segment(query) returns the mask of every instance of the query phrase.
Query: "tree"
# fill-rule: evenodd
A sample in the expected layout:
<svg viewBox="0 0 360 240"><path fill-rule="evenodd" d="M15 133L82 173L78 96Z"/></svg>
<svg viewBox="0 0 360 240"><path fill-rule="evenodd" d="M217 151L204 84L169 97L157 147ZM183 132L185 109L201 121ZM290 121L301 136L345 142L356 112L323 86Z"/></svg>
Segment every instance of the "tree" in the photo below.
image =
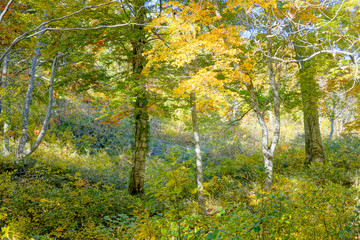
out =
<svg viewBox="0 0 360 240"><path fill-rule="evenodd" d="M316 69L314 65L314 60L312 59L304 62L299 62L299 79L302 99L303 105L303 113L305 137L305 143L306 157L305 164L309 164L312 162L318 162L323 163L325 159L321 136L321 132L319 122L319 112L318 108L319 104L319 87L316 81L315 74ZM298 60L305 57L299 54L299 49L295 47L297 55Z"/></svg>
<svg viewBox="0 0 360 240"><path fill-rule="evenodd" d="M320 90L317 81L317 66L316 62L320 61L319 55L331 56L335 58L337 54L350 57L357 70L358 67L357 50L352 47L349 48L344 42L351 43L353 47L357 41L345 35L339 30L341 25L349 23L342 22L339 17L342 13L344 2L319 2L315 1L310 3L296 4L289 8L292 14L287 14L286 20L290 25L291 32L293 36L290 41L294 43L295 58L299 66L299 71L298 75L302 98L304 123L306 159L304 164L309 164L312 162L325 162L325 156L322 144L320 127L319 122L319 112L318 108L319 104ZM355 80L357 77L355 72ZM325 61L323 57L321 60ZM340 21L334 20L339 19Z"/></svg>
<svg viewBox="0 0 360 240"><path fill-rule="evenodd" d="M147 32L143 25L146 21L146 8L144 0L135 0L133 3L133 9L132 14L134 14L134 21L140 25L133 26L133 35L131 39L132 53L131 59L132 63L132 79L134 82L134 93L136 98L134 108L135 130L135 138L133 158L133 165L130 177L128 190L131 195L142 195L144 192L145 165L148 148L149 134L150 124L149 126L148 103L148 95L146 85L146 78L143 73L145 62L143 55L146 42L146 38Z"/></svg>
<svg viewBox="0 0 360 240"><path fill-rule="evenodd" d="M38 41L36 46L34 52L35 53L32 58L31 68L30 79L28 84L24 102L22 117L22 129L21 136L18 147L17 154L16 154L18 159L24 156L25 146L28 136L29 115L30 107L30 103L32 98L33 88L34 90L36 72L38 61L40 54L40 47L41 43L42 42Z"/></svg>
<svg viewBox="0 0 360 240"><path fill-rule="evenodd" d="M279 80L276 80L276 73L274 69L274 62L272 52L272 40L267 38L267 54L271 54L266 59L270 83L273 94L275 113L275 130L273 140L269 147L268 137L269 132L264 119L264 115L260 109L253 82L254 81L253 74L254 59L250 47L245 47L245 44L250 42L245 38L239 36L239 27L232 25L236 20L229 20L230 11L226 9L224 15L229 17L224 21L219 7L217 1L203 5L202 3L192 3L186 6L180 3L176 3L177 11L176 16L172 16L171 13L164 13L163 17L160 19L161 23L167 22L173 27L170 29L164 29L160 34L169 34L170 38L165 38L167 43L163 44L164 38L160 38L158 43L164 46L161 53L156 52L154 58L156 59L169 61L174 67L182 67L182 65L191 65L191 74L184 74L189 77L180 82L180 87L175 92L188 92L191 88L199 95L209 95L209 91L216 91L217 95L213 100L215 104L217 97L223 93L232 91L241 93L241 89L246 88L250 97L249 104L253 109L257 116L263 131L262 145L264 160L265 170L268 176L266 182L266 189L270 189L272 176L272 160L275 149L279 139L280 127ZM267 34L272 31L271 26L268 22L268 27L264 29ZM243 7L236 4L235 9ZM233 5L229 4L232 10Z"/></svg>
<svg viewBox="0 0 360 240"><path fill-rule="evenodd" d="M52 64L50 80L49 81L49 90L48 103L47 107L46 116L44 120L40 131L35 141L31 146L29 149L24 150L23 155L27 156L34 152L39 146L44 138L49 127L51 118L52 116L54 100L54 90L53 86L56 74L56 71L58 66L57 65L59 58L63 56L63 54L59 53L54 59Z"/></svg>
<svg viewBox="0 0 360 240"><path fill-rule="evenodd" d="M200 135L198 125L197 115L196 102L196 98L195 93L191 93L190 96L191 113L192 117L192 122L194 138L195 145L196 161L197 177L198 197L198 201L201 215L202 214L206 214L206 209L204 193L203 186L203 169L201 153L200 142Z"/></svg>
<svg viewBox="0 0 360 240"><path fill-rule="evenodd" d="M11 121L10 100L8 95L6 94L4 95L6 96L1 99L1 112L5 119L4 118L3 135L3 142L2 155L6 156L10 154L9 149L9 129L11 122ZM10 53L8 53L4 59L3 64L3 69L1 77L1 86L3 90L5 90L8 83L7 82L8 69L9 67Z"/></svg>
<svg viewBox="0 0 360 240"><path fill-rule="evenodd" d="M18 160L34 151L40 143L46 132L51 116L52 109L48 109L41 133L29 149L25 148L28 141L31 103L36 80L40 74L38 76L35 71L39 71L38 64L40 57L40 45L42 45L43 51L43 61L47 62L61 51L67 52L69 49L69 41L74 42L78 49L71 49L72 52L79 50L84 52L87 45L83 42L84 36L83 32L89 30L95 31L99 29L108 28L113 28L131 25L130 23L124 23L112 25L94 25L92 19L89 14L93 9L99 9L104 10L108 6L118 1L113 1L99 4L98 2L93 5L77 2L65 1L62 8L51 8L57 5L49 4L44 8L44 2L40 1L35 3L31 1L23 1L20 3L9 1L1 17L4 21L0 23L4 29L11 30L11 34L6 35L2 35L3 53L0 58L6 62L11 49L14 53L21 52L18 56L23 56L21 63L27 63L26 54L32 56L31 70L21 116L22 120L22 126L19 144L16 151L16 155ZM50 82L55 78L56 64L52 67ZM8 87L3 80L2 86L7 90L2 93L9 94L10 84ZM8 133L5 133L4 146L8 146ZM67 42L67 46L58 42L61 39ZM48 107L52 106L53 101L50 97ZM40 40L38 41L32 41L36 35ZM35 48L35 52L29 51L29 49ZM5 129L9 128L8 124L5 123ZM10 14L4 15L7 10ZM59 60L57 55L54 60ZM97 14L91 17L96 18ZM4 151L5 155L9 151ZM57 33L63 32L62 35ZM98 71L93 71L93 74Z"/></svg>

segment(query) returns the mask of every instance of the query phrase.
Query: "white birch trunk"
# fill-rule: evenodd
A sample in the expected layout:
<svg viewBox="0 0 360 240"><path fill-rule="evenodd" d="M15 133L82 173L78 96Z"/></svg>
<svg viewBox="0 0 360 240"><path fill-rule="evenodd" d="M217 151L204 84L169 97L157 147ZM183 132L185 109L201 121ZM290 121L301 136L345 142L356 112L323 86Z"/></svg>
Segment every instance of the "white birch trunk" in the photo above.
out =
<svg viewBox="0 0 360 240"><path fill-rule="evenodd" d="M273 55L272 48L272 42L271 38L267 38L267 53L269 57L267 58L268 74L270 84L273 94L274 121L274 125L273 126L274 130L272 140L270 146L269 152L270 152L269 156L267 156L269 164L268 167L268 172L271 172L270 176L271 180L270 184L266 185L265 183L266 190L270 190L272 182L273 170L273 159L274 153L279 142L280 136L280 129L281 125L280 118L280 96L279 92L280 72L278 81L276 81L276 77L275 75L276 73L274 69L274 60L272 59Z"/></svg>
<svg viewBox="0 0 360 240"><path fill-rule="evenodd" d="M273 166L273 152L270 151L268 138L269 140L269 133L266 122L265 123L264 116L261 110L260 110L258 101L255 94L255 90L252 81L249 82L251 83L247 83L246 86L250 96L250 101L249 103L251 107L254 111L261 128L262 132L262 149L264 165L265 172L266 176L265 180L264 185L265 190L270 190L272 184Z"/></svg>
<svg viewBox="0 0 360 240"><path fill-rule="evenodd" d="M198 124L197 115L196 104L196 100L195 93L191 93L190 95L190 99L192 118L192 122L193 128L194 138L196 157L197 178L198 196L198 202L201 214L206 214L206 210L205 199L203 189L203 170L201 153L200 142L200 138Z"/></svg>
<svg viewBox="0 0 360 240"><path fill-rule="evenodd" d="M42 141L44 137L49 126L52 114L53 103L54 101L54 96L53 85L56 73L57 64L58 58L62 56L62 54L59 54L54 58L51 71L51 75L49 85L49 98L48 103L46 116L39 134L36 140L29 149L25 150L23 155L25 156L29 155L35 151L38 147Z"/></svg>
<svg viewBox="0 0 360 240"><path fill-rule="evenodd" d="M40 55L40 49L41 41L37 41L37 46L35 49L35 53L32 59L31 69L31 73L29 82L26 94L23 108L22 121L22 131L17 153L17 160L23 156L24 156L25 145L26 145L28 134L29 113L30 109L30 105L32 97L32 93L34 88L36 71L37 67L37 63ZM43 28L45 28L44 25Z"/></svg>
<svg viewBox="0 0 360 240"><path fill-rule="evenodd" d="M273 92L274 110L274 131L272 139L270 146L269 145L269 133L265 119L264 114L260 109L255 93L254 85L251 80L250 83L245 83L250 95L250 107L254 110L262 131L262 149L266 179L265 177L264 187L267 192L271 189L273 173L273 156L276 148L279 141L280 135L280 109L279 86L279 82L276 81L274 66L274 60L272 59L273 55L272 50L272 40L269 38L267 38L267 58L268 76L270 85ZM221 15L218 4L217 5L217 0L213 0L215 7L215 12L216 16L221 17ZM268 35L271 35L271 22L268 22ZM229 45L225 37L224 39L225 43ZM237 64L234 64L235 68L238 68Z"/></svg>
<svg viewBox="0 0 360 240"><path fill-rule="evenodd" d="M11 122L10 109L10 102L8 98L8 96L6 96L2 98L2 104L1 102L2 108L2 112L4 116L5 114L3 137L3 144L2 155L6 156L10 154L9 141L8 130L9 132ZM9 62L10 57L10 53L5 56L3 64L3 68L2 72L1 83L3 90L5 90L7 86L7 78Z"/></svg>
<svg viewBox="0 0 360 240"><path fill-rule="evenodd" d="M267 192L271 189L273 177L273 161L274 153L278 144L280 137L280 103L279 88L280 74L277 82L274 67L274 61L271 57L273 56L272 49L272 42L270 38L267 38L267 55L268 53L267 62L269 83L273 93L273 102L274 120L273 126L274 130L271 142L269 145L269 131L265 119L265 111L261 111L259 105L257 98L255 94L255 90L252 81L245 84L249 93L251 99L250 104L256 115L258 121L262 130L262 150L266 177L264 183L264 188ZM267 34L270 35L270 33Z"/></svg>

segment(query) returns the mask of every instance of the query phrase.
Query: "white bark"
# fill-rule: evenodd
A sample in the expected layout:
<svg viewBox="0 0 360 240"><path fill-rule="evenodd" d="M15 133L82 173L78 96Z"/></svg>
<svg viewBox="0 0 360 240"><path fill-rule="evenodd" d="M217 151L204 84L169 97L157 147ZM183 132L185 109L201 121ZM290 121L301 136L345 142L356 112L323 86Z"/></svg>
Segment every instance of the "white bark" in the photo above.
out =
<svg viewBox="0 0 360 240"><path fill-rule="evenodd" d="M271 88L273 93L273 97L274 119L274 131L270 149L271 154L273 155L278 144L280 136L280 102L279 89L280 73L278 81L276 81L275 71L274 66L274 62L272 58L267 58L268 71L268 75ZM267 38L267 47L268 55L272 56L273 55L272 50L272 40L269 38Z"/></svg>
<svg viewBox="0 0 360 240"><path fill-rule="evenodd" d="M261 128L262 132L262 149L264 164L265 172L266 176L264 185L266 190L270 190L272 184L273 166L273 161L272 163L273 156L273 152L269 146L269 133L266 122L265 122L263 113L262 112L259 107L259 104L255 94L255 90L252 81L249 82L251 83L247 83L246 86L248 90L250 97L250 101L249 103L251 107L254 111Z"/></svg>
<svg viewBox="0 0 360 240"><path fill-rule="evenodd" d="M27 141L28 133L29 114L30 110L30 105L32 97L32 93L34 88L37 65L38 59L40 55L40 47L41 41L37 41L37 46L35 49L35 54L33 55L31 67L31 72L30 79L28 85L23 108L22 119L22 132L18 148L17 157L22 157L24 154L25 146Z"/></svg>
<svg viewBox="0 0 360 240"><path fill-rule="evenodd" d="M2 155L6 156L10 154L9 147L9 138L8 133L10 126L10 111L9 107L10 103L8 96L6 96L2 98L2 112L4 116L5 114L3 137L3 144ZM9 65L10 53L9 52L4 59L2 72L1 83L1 87L6 90L7 82L8 67Z"/></svg>
<svg viewBox="0 0 360 240"><path fill-rule="evenodd" d="M0 61L4 60L3 59L16 44L25 39L41 35L45 32L48 31L60 31L58 30L62 31L83 30L81 29L89 30L103 28L109 26L101 26L93 28L84 28L80 29L76 28L66 28L68 29L60 28L49 28L45 26L49 24L50 23L60 21L77 15L87 10L101 7L115 3L120 2L117 0L113 0L115 1L112 1L96 5L83 7L79 10L61 17L52 19L44 22L40 24L36 27L16 37L1 56ZM114 27L119 27L129 25L131 25L131 23L126 23L124 24L119 24L115 26L111 26ZM10 5L12 1L11 1L7 4Z"/></svg>
<svg viewBox="0 0 360 240"><path fill-rule="evenodd" d="M196 104L196 100L195 93L191 93L190 96L190 100L192 117L192 121L194 137L195 146L196 158L197 178L198 196L198 202L201 214L206 214L205 197L204 198L203 185L203 170L201 153L200 140L200 139L197 116Z"/></svg>
<svg viewBox="0 0 360 240"><path fill-rule="evenodd" d="M38 147L42 141L44 137L49 126L52 114L53 103L54 101L54 96L53 85L56 73L57 63L58 59L63 55L61 53L54 58L51 71L51 75L49 85L49 98L48 103L46 116L39 134L36 140L29 149L25 150L24 153L25 156L29 155L35 151Z"/></svg>
<svg viewBox="0 0 360 240"><path fill-rule="evenodd" d="M9 1L5 7L5 9L1 12L0 17L0 23L2 21L5 15L13 1L14 0L9 0Z"/></svg>
<svg viewBox="0 0 360 240"><path fill-rule="evenodd" d="M266 123L264 114L266 110L261 111L255 94L255 90L252 81L249 83L244 83L250 95L250 101L249 103L252 109L254 110L262 131L262 150L266 177L264 185L266 191L271 190L273 171L273 156L276 148L279 141L280 135L280 108L279 85L279 81L276 81L274 66L274 62L276 58L272 51L272 42L271 38L267 37L267 53L265 54L268 70L268 76L270 85L273 93L274 109L274 131L272 139L270 146L269 145L269 131ZM216 0L212 0L215 6L215 13L217 17L221 17L220 10ZM271 34L271 21L268 22L268 36L272 35ZM235 62L233 66L237 69L239 68ZM224 37L225 44L230 45L225 38Z"/></svg>
<svg viewBox="0 0 360 240"><path fill-rule="evenodd" d="M267 62L269 83L272 90L273 95L274 127L273 125L274 131L270 145L269 143L269 132L268 127L265 120L265 111L261 111L257 98L255 94L255 90L252 81L245 84L250 96L251 101L249 103L251 107L254 111L261 128L262 132L262 149L266 179L265 177L264 187L267 192L271 189L273 174L273 159L274 153L279 141L280 135L280 103L279 88L280 74L277 82L275 73L274 64L274 59L268 56L266 60ZM269 38L267 38L267 53L269 56L273 56L272 49L272 40Z"/></svg>

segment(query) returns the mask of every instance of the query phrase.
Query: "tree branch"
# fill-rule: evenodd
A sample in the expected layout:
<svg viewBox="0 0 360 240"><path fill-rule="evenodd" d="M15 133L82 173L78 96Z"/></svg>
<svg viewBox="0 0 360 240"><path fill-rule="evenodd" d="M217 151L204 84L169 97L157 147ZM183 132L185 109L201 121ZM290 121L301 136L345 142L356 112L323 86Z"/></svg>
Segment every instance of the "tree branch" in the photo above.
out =
<svg viewBox="0 0 360 240"><path fill-rule="evenodd" d="M8 10L10 6L14 0L10 0L7 4L3 11L2 12L0 16L0 23L3 19L3 18Z"/></svg>

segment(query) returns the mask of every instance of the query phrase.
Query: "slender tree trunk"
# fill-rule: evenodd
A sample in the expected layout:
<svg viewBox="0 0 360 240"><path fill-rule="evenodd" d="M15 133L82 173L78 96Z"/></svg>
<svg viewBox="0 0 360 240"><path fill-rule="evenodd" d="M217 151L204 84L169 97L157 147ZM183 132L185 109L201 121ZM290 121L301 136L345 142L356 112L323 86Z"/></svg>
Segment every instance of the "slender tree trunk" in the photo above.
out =
<svg viewBox="0 0 360 240"><path fill-rule="evenodd" d="M305 135L305 145L306 157L305 164L307 165L313 162L318 162L322 163L325 161L325 157L322 143L319 119L318 100L319 96L318 85L315 78L315 63L313 59L299 62L299 80L301 92L303 108L304 131ZM303 49L299 47L295 43L294 47L296 55L297 60L301 60L307 56L307 49Z"/></svg>
<svg viewBox="0 0 360 240"><path fill-rule="evenodd" d="M341 125L339 123L340 121L338 117L335 121L336 132L336 136L339 137L340 135L340 129L339 125Z"/></svg>
<svg viewBox="0 0 360 240"><path fill-rule="evenodd" d="M257 98L255 94L255 90L252 82L248 83L246 86L250 96L250 101L249 103L251 107L254 111L261 128L262 132L262 149L264 165L265 173L266 175L264 183L264 189L267 191L271 189L273 172L273 152L272 152L270 147L269 146L269 133L268 128L265 121L264 116L262 112L259 107L259 104Z"/></svg>
<svg viewBox="0 0 360 240"><path fill-rule="evenodd" d="M331 140L334 132L334 124L336 117L335 109L336 105L335 101L333 100L332 108L330 116L330 129L329 140ZM334 98L334 93L333 96Z"/></svg>
<svg viewBox="0 0 360 240"><path fill-rule="evenodd" d="M1 99L2 105L2 112L5 117L4 121L3 138L3 144L2 155L6 156L10 154L9 140L9 136L8 130L9 132L11 122L10 105L9 97L6 93L7 83L8 65L9 66L10 53L8 53L4 58L2 75L1 84L3 91L4 89L5 96Z"/></svg>
<svg viewBox="0 0 360 240"><path fill-rule="evenodd" d="M334 119L331 119L330 122L331 123L330 128L329 140L331 140L334 132Z"/></svg>
<svg viewBox="0 0 360 240"><path fill-rule="evenodd" d="M269 81L273 96L274 124L273 126L274 130L271 142L269 145L269 131L265 119L265 110L261 112L259 105L255 92L254 85L250 79L250 82L245 84L250 96L250 100L249 104L255 113L259 123L262 130L262 150L266 177L264 183L264 189L267 191L271 190L272 183L273 177L273 163L274 153L278 144L280 136L280 103L279 88L280 74L277 82L275 73L273 56L272 49L272 40L269 38L267 38L267 52L268 56L266 60L268 69L268 75Z"/></svg>
<svg viewBox="0 0 360 240"><path fill-rule="evenodd" d="M264 186L265 189L268 190L270 189L272 184L273 166L273 153L270 151L269 146L269 132L261 110L260 111L259 104L257 98L255 94L255 90L252 82L248 83L246 86L250 96L250 101L249 103L251 107L254 111L261 128L262 132L262 149L264 165L266 177L265 179Z"/></svg>
<svg viewBox="0 0 360 240"><path fill-rule="evenodd" d="M22 131L17 153L17 162L24 154L25 146L27 141L28 133L29 116L31 99L32 99L32 93L34 88L35 82L35 78L37 66L37 64L40 54L40 49L41 41L37 41L37 46L35 49L35 54L34 54L32 59L31 70L30 79L28 85L23 108L22 119Z"/></svg>
<svg viewBox="0 0 360 240"><path fill-rule="evenodd" d="M195 93L191 93L190 96L190 101L192 118L192 122L194 137L195 148L196 158L197 178L198 196L198 204L200 209L200 213L202 214L206 214L206 210L205 199L203 189L203 170L201 153L200 142L200 137L198 125L197 115L196 104L196 100Z"/></svg>
<svg viewBox="0 0 360 240"><path fill-rule="evenodd" d="M270 85L273 92L274 110L274 131L271 143L269 146L269 133L268 128L265 121L265 111L261 111L259 105L257 98L255 94L255 90L252 81L245 83L245 85L250 95L250 100L249 104L255 113L259 123L262 130L262 149L266 179L265 177L264 187L266 191L270 190L272 185L273 167L273 156L279 140L280 136L280 107L279 86L279 82L276 81L273 56L272 49L272 42L271 38L267 38L267 56L266 60L268 69L268 76ZM221 15L217 0L213 0L215 8L215 12L216 16L221 17ZM272 24L269 20L268 25L268 35L271 35L271 26ZM225 37L224 39L225 43L229 45ZM234 64L234 68L238 68L237 64Z"/></svg>
<svg viewBox="0 0 360 240"><path fill-rule="evenodd" d="M279 142L280 136L281 123L280 120L280 92L279 94L281 75L281 69L278 69L278 80L276 80L276 71L274 68L274 60L270 57L267 58L268 74L270 86L273 94L273 98L274 120L273 125L274 131L272 141L270 147L270 151L273 155ZM272 40L269 38L267 38L267 48L268 56L273 56L272 48L273 48L272 44Z"/></svg>
<svg viewBox="0 0 360 240"><path fill-rule="evenodd" d="M144 30L144 26L138 25L134 27L134 34L136 38L132 41L133 55L133 78L136 84L136 100L134 108L135 128L135 138L133 160L133 165L130 177L128 192L132 195L144 195L145 166L146 162L146 158L149 146L148 147L150 125L149 122L149 118L147 110L148 104L148 97L144 75L142 77L142 72L145 62L143 55L143 49L146 42L146 31ZM146 16L145 1L139 0L135 1L135 5L136 22L140 24L144 24Z"/></svg>
<svg viewBox="0 0 360 240"><path fill-rule="evenodd" d="M340 126L339 131L339 136L341 136L342 132L343 134L344 128L344 119L341 119L340 122L339 128Z"/></svg>
<svg viewBox="0 0 360 240"><path fill-rule="evenodd" d="M51 75L49 85L49 98L48 103L46 116L39 134L36 140L29 149L28 149L24 151L24 155L29 155L35 151L38 147L42 141L44 137L49 126L52 114L53 104L54 100L54 96L53 85L56 73L57 64L58 58L63 54L60 54L54 58L51 71Z"/></svg>

